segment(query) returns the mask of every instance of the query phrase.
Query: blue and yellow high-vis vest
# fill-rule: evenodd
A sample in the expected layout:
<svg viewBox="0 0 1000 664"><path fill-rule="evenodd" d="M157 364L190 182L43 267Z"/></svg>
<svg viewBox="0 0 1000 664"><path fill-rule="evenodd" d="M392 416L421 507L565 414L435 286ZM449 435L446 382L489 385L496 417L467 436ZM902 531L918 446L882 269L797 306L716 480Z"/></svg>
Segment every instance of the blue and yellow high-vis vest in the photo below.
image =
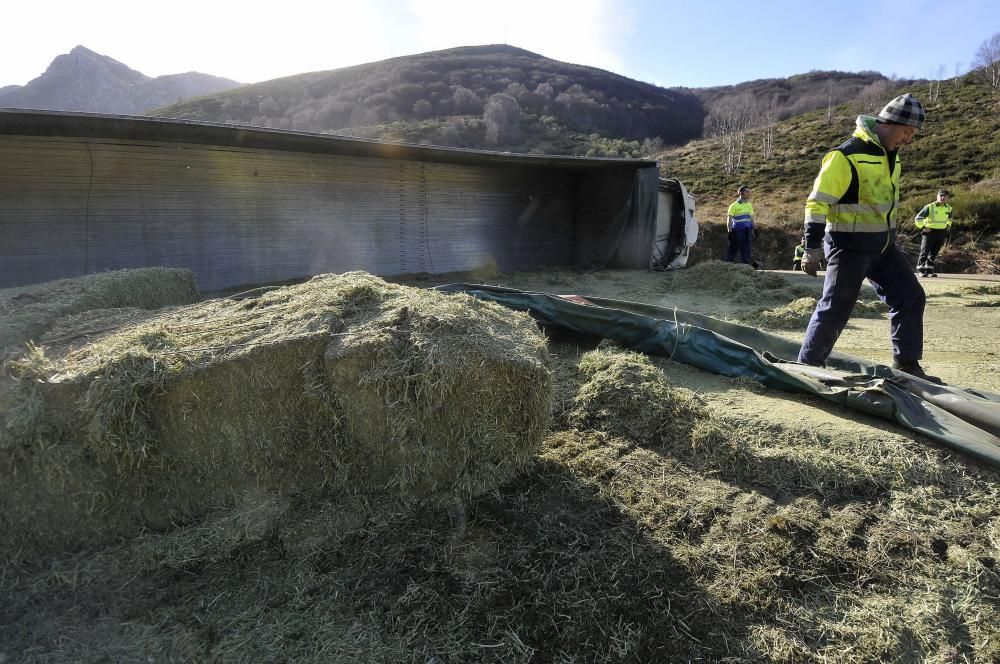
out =
<svg viewBox="0 0 1000 664"><path fill-rule="evenodd" d="M899 202L900 160L894 155L894 167L890 170L888 156L875 131L875 117L859 116L856 122L857 128L850 139L826 155L807 201L805 212L805 234L808 248L821 248L824 239L835 248L880 254L894 244L896 235L896 214Z"/></svg>
<svg viewBox="0 0 1000 664"><path fill-rule="evenodd" d="M749 201L745 201L738 199L729 206L727 215L733 218L733 230L753 227L753 220L752 218L754 213L752 205Z"/></svg>
<svg viewBox="0 0 1000 664"><path fill-rule="evenodd" d="M937 230L943 230L949 228L952 224L951 219L952 207L945 203L939 203L935 202L927 205L917 214L915 219L914 224L917 229L927 228Z"/></svg>

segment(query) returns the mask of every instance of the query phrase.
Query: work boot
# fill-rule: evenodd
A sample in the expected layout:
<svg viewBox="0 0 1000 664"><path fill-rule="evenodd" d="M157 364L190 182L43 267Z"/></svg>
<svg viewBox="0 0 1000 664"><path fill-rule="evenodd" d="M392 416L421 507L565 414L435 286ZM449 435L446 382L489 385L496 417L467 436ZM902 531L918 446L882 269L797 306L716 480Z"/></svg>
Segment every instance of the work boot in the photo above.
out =
<svg viewBox="0 0 1000 664"><path fill-rule="evenodd" d="M927 374L918 361L901 361L893 359L892 368L897 370L939 385L944 385L943 381L938 377Z"/></svg>
<svg viewBox="0 0 1000 664"><path fill-rule="evenodd" d="M927 276L935 278L939 276L938 275L936 272L932 272L927 275Z"/></svg>

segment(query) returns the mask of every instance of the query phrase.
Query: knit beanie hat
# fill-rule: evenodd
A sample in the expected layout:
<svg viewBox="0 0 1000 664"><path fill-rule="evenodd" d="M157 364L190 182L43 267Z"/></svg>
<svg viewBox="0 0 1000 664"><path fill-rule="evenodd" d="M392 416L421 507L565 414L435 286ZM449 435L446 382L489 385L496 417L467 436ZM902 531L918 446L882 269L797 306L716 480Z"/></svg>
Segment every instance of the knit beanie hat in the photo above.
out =
<svg viewBox="0 0 1000 664"><path fill-rule="evenodd" d="M923 125L925 116L921 102L908 93L892 99L881 111L876 119L881 122L906 125L919 128Z"/></svg>

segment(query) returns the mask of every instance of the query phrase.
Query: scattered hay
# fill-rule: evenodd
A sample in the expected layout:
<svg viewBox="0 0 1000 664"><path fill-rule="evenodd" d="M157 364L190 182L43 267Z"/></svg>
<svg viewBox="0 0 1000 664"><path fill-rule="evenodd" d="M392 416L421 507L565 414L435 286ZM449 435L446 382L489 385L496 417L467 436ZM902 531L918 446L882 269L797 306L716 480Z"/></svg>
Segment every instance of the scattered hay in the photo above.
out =
<svg viewBox="0 0 1000 664"><path fill-rule="evenodd" d="M1000 307L1000 298L992 298L994 299L981 300L970 302L965 304L964 306L969 307Z"/></svg>
<svg viewBox="0 0 1000 664"><path fill-rule="evenodd" d="M23 347L25 342L35 340L60 318L96 309L130 308L153 309L196 302L199 296L193 272L185 269L165 268L143 268L108 272L15 288L0 289L0 353L11 347Z"/></svg>
<svg viewBox="0 0 1000 664"><path fill-rule="evenodd" d="M706 261L684 270L668 272L670 290L708 293L727 296L742 303L753 303L779 300L788 301L797 297L814 294L815 289L799 286L794 286L780 275L755 270L749 265L719 261Z"/></svg>
<svg viewBox="0 0 1000 664"><path fill-rule="evenodd" d="M961 293L967 295L1000 295L1000 284L992 284L988 285L982 285L964 286L960 288Z"/></svg>
<svg viewBox="0 0 1000 664"><path fill-rule="evenodd" d="M757 327L779 329L801 329L806 327L816 306L818 299L814 297L802 297L789 303L772 309L764 308L740 318L742 324ZM879 300L867 301L858 299L851 315L856 318L880 318L888 311L888 307Z"/></svg>
<svg viewBox="0 0 1000 664"><path fill-rule="evenodd" d="M584 381L574 400L574 406L567 419L570 426L581 429L594 429L650 444L689 446L692 428L696 419L704 414L704 409L694 394L688 390L670 387L663 372L654 366L648 356L630 351L605 348L583 354L577 367Z"/></svg>
<svg viewBox="0 0 1000 664"><path fill-rule="evenodd" d="M31 662L108 660L470 662L604 661L833 662L911 661L940 662L1000 662L1000 484L995 473L882 423L845 429L809 419L781 424L678 389L667 378L682 369L664 358L645 358L603 342L595 353L566 341L551 343L556 390L554 425L527 471L467 503L467 523L458 532L444 514L419 514L399 496L248 492L237 508L213 511L181 528L147 532L95 552L19 563L0 568L0 649L12 660Z"/></svg>
<svg viewBox="0 0 1000 664"><path fill-rule="evenodd" d="M382 493L438 502L466 499L498 486L531 460L549 423L552 383L544 339L528 316L471 298L397 286L363 273L324 276L241 300L221 299L159 312L151 320L132 310L66 320L50 347L33 349L7 362L0 390L0 462L8 481L0 494L0 517L7 531L3 548L7 553L131 533L140 525L163 527L188 521L209 509L239 503L246 491ZM95 324L104 331L98 336L88 334Z"/></svg>

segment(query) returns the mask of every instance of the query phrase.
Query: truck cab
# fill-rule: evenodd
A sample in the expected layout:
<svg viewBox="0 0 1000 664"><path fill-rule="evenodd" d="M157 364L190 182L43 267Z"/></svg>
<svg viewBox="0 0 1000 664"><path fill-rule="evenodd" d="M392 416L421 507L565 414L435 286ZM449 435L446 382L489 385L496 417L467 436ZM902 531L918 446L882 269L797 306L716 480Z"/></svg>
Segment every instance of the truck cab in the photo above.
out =
<svg viewBox="0 0 1000 664"><path fill-rule="evenodd" d="M657 270L677 269L685 266L690 253L690 249L696 242L698 235L698 225L694 215L695 199L679 180L671 178L659 178L656 226L653 249L650 259L650 269Z"/></svg>

